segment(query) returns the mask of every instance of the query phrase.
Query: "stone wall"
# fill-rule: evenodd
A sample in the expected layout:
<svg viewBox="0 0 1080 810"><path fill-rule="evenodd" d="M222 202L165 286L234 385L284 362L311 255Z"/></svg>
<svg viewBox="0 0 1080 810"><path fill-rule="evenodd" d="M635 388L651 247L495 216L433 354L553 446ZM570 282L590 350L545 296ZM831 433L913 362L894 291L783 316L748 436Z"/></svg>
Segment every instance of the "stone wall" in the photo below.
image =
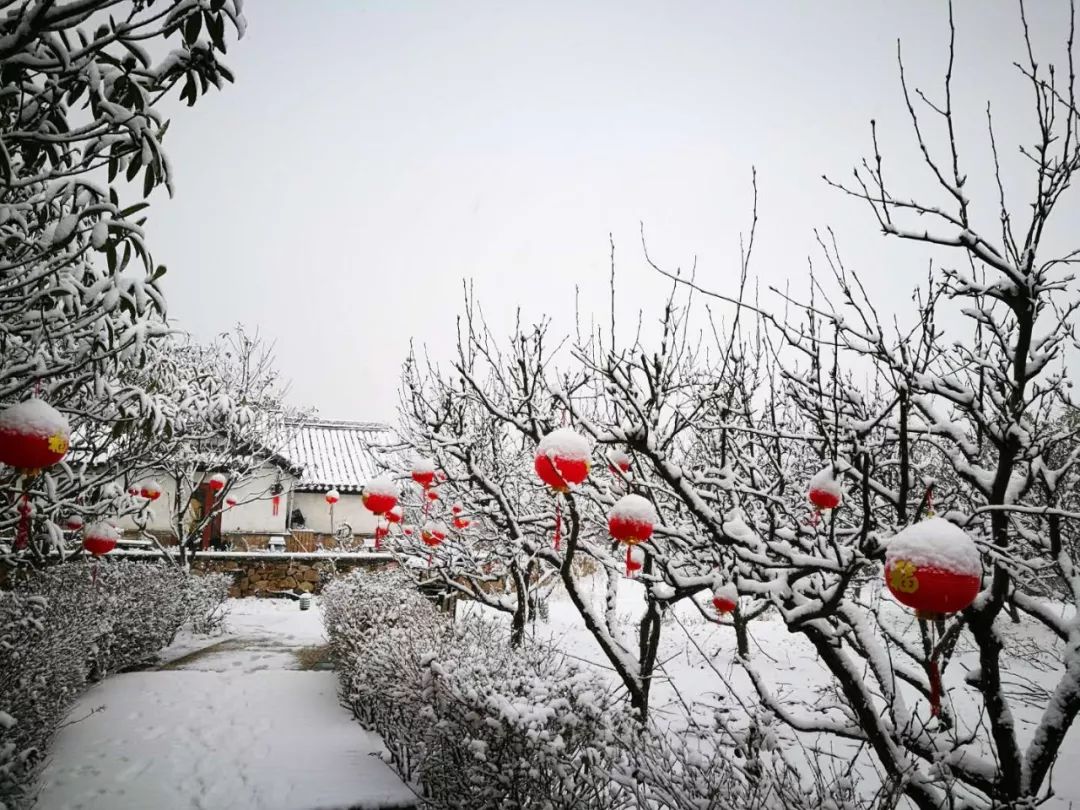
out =
<svg viewBox="0 0 1080 810"><path fill-rule="evenodd" d="M282 555L253 554L251 555L223 557L206 555L197 556L191 569L196 572L216 572L230 575L233 581L229 593L229 597L245 597L250 596L312 593L319 594L324 585L336 576L346 574L360 566L372 570L397 564L380 556L370 560L356 559L357 555L349 559L315 559L316 555L300 555L293 557Z"/></svg>

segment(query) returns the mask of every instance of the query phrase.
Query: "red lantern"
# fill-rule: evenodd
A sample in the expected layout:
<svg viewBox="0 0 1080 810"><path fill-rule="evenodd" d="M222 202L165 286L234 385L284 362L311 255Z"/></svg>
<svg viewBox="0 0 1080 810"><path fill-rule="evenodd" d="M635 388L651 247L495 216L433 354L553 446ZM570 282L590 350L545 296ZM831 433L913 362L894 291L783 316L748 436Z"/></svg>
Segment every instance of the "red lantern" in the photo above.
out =
<svg viewBox="0 0 1080 810"><path fill-rule="evenodd" d="M280 495L274 494L272 497L272 515L276 517L279 513L280 503Z"/></svg>
<svg viewBox="0 0 1080 810"><path fill-rule="evenodd" d="M400 523L403 518L403 513L400 506L395 506L395 507L387 511L385 515L388 523Z"/></svg>
<svg viewBox="0 0 1080 810"><path fill-rule="evenodd" d="M148 481L142 485L139 493L142 497L151 501L155 501L161 496L163 491L161 485L155 481Z"/></svg>
<svg viewBox="0 0 1080 810"><path fill-rule="evenodd" d="M369 481L365 486L362 493L362 502L367 509L376 515L382 515L395 507L398 499L398 488L390 479L384 476L380 476Z"/></svg>
<svg viewBox="0 0 1080 810"><path fill-rule="evenodd" d="M608 453L609 469L615 475L630 473L632 462L631 457L625 452L620 450L614 450Z"/></svg>
<svg viewBox="0 0 1080 810"><path fill-rule="evenodd" d="M469 518L457 516L452 520L454 527L460 531L467 529L471 525L471 521Z"/></svg>
<svg viewBox="0 0 1080 810"><path fill-rule="evenodd" d="M221 473L216 473L209 478L207 483L210 490L216 493L224 489L228 482L227 477Z"/></svg>
<svg viewBox="0 0 1080 810"><path fill-rule="evenodd" d="M138 496L140 492L139 488L133 485L134 486L129 487L127 491L128 495L133 497Z"/></svg>
<svg viewBox="0 0 1080 810"><path fill-rule="evenodd" d="M421 538L424 543L430 547L436 547L442 543L445 539L447 534L447 529L443 524L435 522L429 522L424 525L421 530Z"/></svg>
<svg viewBox="0 0 1080 810"><path fill-rule="evenodd" d="M335 489L330 489L325 495L325 500L331 507L336 504L340 500L340 496L339 492Z"/></svg>
<svg viewBox="0 0 1080 810"><path fill-rule="evenodd" d="M119 539L119 532L115 527L105 522L98 522L87 528L84 534L83 547L87 552L96 557L106 554L115 548Z"/></svg>
<svg viewBox="0 0 1080 810"><path fill-rule="evenodd" d="M439 499L439 493L434 489L428 489L426 492L427 499L431 501L435 501Z"/></svg>
<svg viewBox="0 0 1080 810"><path fill-rule="evenodd" d="M70 441L70 428L65 417L41 399L31 399L10 406L0 411L0 462L25 472L34 472L59 462L68 452Z"/></svg>
<svg viewBox="0 0 1080 810"><path fill-rule="evenodd" d="M225 499L226 506L231 509L236 506L238 502L236 498L230 496Z"/></svg>
<svg viewBox="0 0 1080 810"><path fill-rule="evenodd" d="M649 501L641 496L633 494L629 494L622 497L612 508L608 516L608 525L611 536L619 542L632 545L646 541L652 536L655 524L658 519L655 509Z"/></svg>
<svg viewBox="0 0 1080 810"><path fill-rule="evenodd" d="M910 526L895 535L886 546L885 580L889 589L899 602L916 610L920 618L934 618L964 610L973 602L981 587L981 561L978 549L973 540L959 527L941 518L933 517Z"/></svg>
<svg viewBox="0 0 1080 810"><path fill-rule="evenodd" d="M411 527L404 527L402 531L405 536L410 537L413 535L414 531Z"/></svg>
<svg viewBox="0 0 1080 810"><path fill-rule="evenodd" d="M534 462L535 471L543 482L558 492L567 492L571 486L582 483L588 476L590 465L590 447L587 439L569 428L559 428L546 435L538 445Z"/></svg>
<svg viewBox="0 0 1080 810"><path fill-rule="evenodd" d="M463 507L459 504L454 504L451 508L452 514L456 515L460 515L463 511Z"/></svg>
<svg viewBox="0 0 1080 810"><path fill-rule="evenodd" d="M418 458L413 462L411 474L413 480L418 484L425 489L430 487L435 478L435 464L431 459L425 458Z"/></svg>
<svg viewBox="0 0 1080 810"><path fill-rule="evenodd" d="M77 531L83 527L84 522L81 516L72 514L65 519L65 529L72 532Z"/></svg>
<svg viewBox="0 0 1080 810"><path fill-rule="evenodd" d="M723 614L732 612L736 609L738 602L738 592L733 583L727 583L713 588L712 604L718 613Z"/></svg>
<svg viewBox="0 0 1080 810"><path fill-rule="evenodd" d="M842 487L835 470L834 465L830 464L812 477L809 483L808 499L818 511L835 509L841 504L843 493Z"/></svg>

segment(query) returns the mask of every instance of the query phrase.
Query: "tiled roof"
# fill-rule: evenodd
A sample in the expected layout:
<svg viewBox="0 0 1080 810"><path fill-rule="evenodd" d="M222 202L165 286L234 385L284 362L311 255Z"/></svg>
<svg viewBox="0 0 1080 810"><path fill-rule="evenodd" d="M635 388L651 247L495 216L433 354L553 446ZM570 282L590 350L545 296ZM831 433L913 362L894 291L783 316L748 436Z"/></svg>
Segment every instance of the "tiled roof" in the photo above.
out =
<svg viewBox="0 0 1080 810"><path fill-rule="evenodd" d="M333 488L343 492L358 492L369 479L381 472L377 459L381 448L389 448L398 441L390 427L379 423L342 421L308 420L301 424L281 454L303 470L297 485L298 490L323 491Z"/></svg>

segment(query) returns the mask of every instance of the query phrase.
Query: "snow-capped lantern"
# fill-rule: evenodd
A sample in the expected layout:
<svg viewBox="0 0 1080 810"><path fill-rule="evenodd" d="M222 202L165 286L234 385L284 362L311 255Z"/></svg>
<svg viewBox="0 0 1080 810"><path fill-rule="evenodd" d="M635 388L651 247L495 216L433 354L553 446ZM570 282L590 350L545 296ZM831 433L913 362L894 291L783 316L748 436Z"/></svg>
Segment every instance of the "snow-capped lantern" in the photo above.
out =
<svg viewBox="0 0 1080 810"><path fill-rule="evenodd" d="M385 517L388 522L396 524L401 522L403 518L403 513L400 505L396 505L385 513Z"/></svg>
<svg viewBox="0 0 1080 810"><path fill-rule="evenodd" d="M33 473L57 463L66 455L70 444L70 428L66 418L55 409L40 399L35 398L9 406L0 411L0 462L28 473Z"/></svg>
<svg viewBox="0 0 1080 810"><path fill-rule="evenodd" d="M332 507L340 500L340 493L335 489L330 489L325 495L325 499L328 505Z"/></svg>
<svg viewBox="0 0 1080 810"><path fill-rule="evenodd" d="M141 497L150 501L156 501L163 493L162 486L156 481L151 480L143 483L139 491Z"/></svg>
<svg viewBox="0 0 1080 810"><path fill-rule="evenodd" d="M221 473L215 473L208 479L207 484L210 490L215 493L219 492L224 489L228 482L227 477Z"/></svg>
<svg viewBox="0 0 1080 810"><path fill-rule="evenodd" d="M438 500L440 496L435 489L428 489L425 494L429 501L434 501Z"/></svg>
<svg viewBox="0 0 1080 810"><path fill-rule="evenodd" d="M630 545L627 549L626 564L626 572L627 576L633 576L643 568L645 560L645 553L644 549L637 545Z"/></svg>
<svg viewBox="0 0 1080 810"><path fill-rule="evenodd" d="M464 510L462 504L455 504L451 507L451 511L453 515L460 515Z"/></svg>
<svg viewBox="0 0 1080 810"><path fill-rule="evenodd" d="M446 526L438 522L428 522L421 528L421 538L425 545L432 547L436 547L441 544L448 534Z"/></svg>
<svg viewBox="0 0 1080 810"><path fill-rule="evenodd" d="M733 583L727 583L714 586L712 593L712 603L715 610L720 614L732 613L736 608L738 604L738 593L736 588Z"/></svg>
<svg viewBox="0 0 1080 810"><path fill-rule="evenodd" d="M412 464L411 475L412 479L418 484L425 489L429 488L435 479L436 472L434 461L428 458L416 458Z"/></svg>
<svg viewBox="0 0 1080 810"><path fill-rule="evenodd" d="M656 511L651 502L639 495L629 493L618 500L608 514L608 526L611 536L619 542L632 545L646 541L651 537L658 518Z"/></svg>
<svg viewBox="0 0 1080 810"><path fill-rule="evenodd" d="M385 476L380 476L373 479L366 484L362 493L362 501L364 506L375 515L382 515L394 508L397 504L399 493L398 487L392 480Z"/></svg>
<svg viewBox="0 0 1080 810"><path fill-rule="evenodd" d="M831 510L837 508L842 502L843 492L840 480L832 463L818 472L810 479L808 491L808 499L818 511Z"/></svg>
<svg viewBox="0 0 1080 810"><path fill-rule="evenodd" d="M463 531L471 525L471 520L468 518L460 515L454 517L452 522L454 527L459 531Z"/></svg>
<svg viewBox="0 0 1080 810"><path fill-rule="evenodd" d="M407 537L411 537L414 532L413 528L407 526L402 529L403 535Z"/></svg>
<svg viewBox="0 0 1080 810"><path fill-rule="evenodd" d="M280 508L281 496L284 489L282 484L279 482L275 482L272 486L270 491L272 496L271 500L272 506L272 516L278 516Z"/></svg>
<svg viewBox="0 0 1080 810"><path fill-rule="evenodd" d="M969 535L956 525L942 518L933 517L909 526L894 536L886 545L885 581L890 591L899 602L916 610L920 618L935 618L964 610L973 602L981 587L982 566L978 548Z"/></svg>
<svg viewBox="0 0 1080 810"><path fill-rule="evenodd" d="M625 451L619 450L612 450L606 455L609 463L609 470L616 475L624 475L630 472L632 464L632 459Z"/></svg>
<svg viewBox="0 0 1080 810"><path fill-rule="evenodd" d="M590 445L585 437L569 428L559 428L544 436L537 448L534 463L534 467L541 480L555 491L566 492L572 486L582 483L588 476L590 468Z"/></svg>
<svg viewBox="0 0 1080 810"><path fill-rule="evenodd" d="M69 516L65 519L64 526L67 531L75 532L84 527L84 523L83 518L76 514L74 514Z"/></svg>
<svg viewBox="0 0 1080 810"><path fill-rule="evenodd" d="M104 520L88 527L84 533L83 546L88 553L96 557L109 553L115 548L119 539L119 532L117 528Z"/></svg>
<svg viewBox="0 0 1080 810"><path fill-rule="evenodd" d="M238 500L234 497L230 496L225 499L226 506L230 509L238 505Z"/></svg>

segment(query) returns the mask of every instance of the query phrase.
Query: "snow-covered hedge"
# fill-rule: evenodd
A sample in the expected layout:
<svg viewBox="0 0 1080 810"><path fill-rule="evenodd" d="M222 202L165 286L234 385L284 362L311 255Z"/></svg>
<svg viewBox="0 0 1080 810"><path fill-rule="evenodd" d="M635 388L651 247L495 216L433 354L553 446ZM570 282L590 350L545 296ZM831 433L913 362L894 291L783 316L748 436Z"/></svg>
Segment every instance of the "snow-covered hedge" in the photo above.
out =
<svg viewBox="0 0 1080 810"><path fill-rule="evenodd" d="M220 603L217 596L227 585L212 578L187 575L173 565L112 561L98 564L95 585L92 563L64 564L35 573L10 592L0 592L0 807L16 807L50 736L60 724L73 700L90 682L149 659L173 639L178 629L189 619L196 628L203 627Z"/></svg>

